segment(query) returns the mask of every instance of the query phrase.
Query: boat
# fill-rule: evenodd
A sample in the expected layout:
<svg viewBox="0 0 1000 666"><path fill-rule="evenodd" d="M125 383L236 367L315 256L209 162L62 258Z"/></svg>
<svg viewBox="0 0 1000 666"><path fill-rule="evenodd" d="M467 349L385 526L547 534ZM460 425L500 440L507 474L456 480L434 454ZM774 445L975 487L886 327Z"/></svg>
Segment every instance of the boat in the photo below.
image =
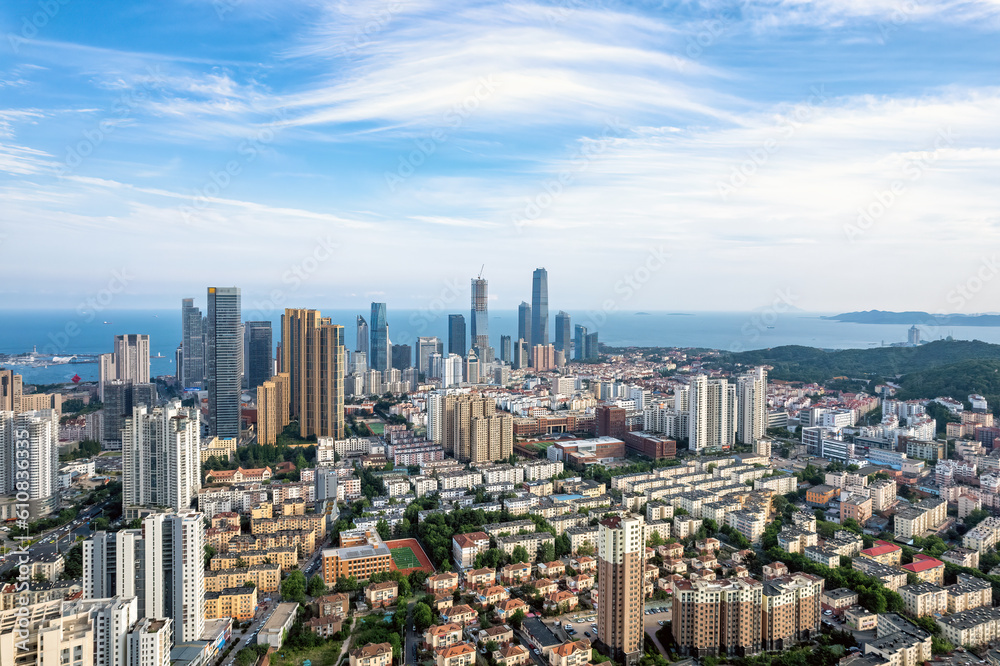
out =
<svg viewBox="0 0 1000 666"><path fill-rule="evenodd" d="M104 321L103 324L106 325L110 325L114 323L109 321L108 321Z"/></svg>

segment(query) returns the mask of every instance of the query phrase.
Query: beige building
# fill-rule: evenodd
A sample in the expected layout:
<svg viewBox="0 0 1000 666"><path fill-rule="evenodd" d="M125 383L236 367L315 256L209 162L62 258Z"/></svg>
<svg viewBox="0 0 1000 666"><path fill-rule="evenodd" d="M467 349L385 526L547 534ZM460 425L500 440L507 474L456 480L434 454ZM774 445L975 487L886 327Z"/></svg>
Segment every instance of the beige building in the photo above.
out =
<svg viewBox="0 0 1000 666"><path fill-rule="evenodd" d="M955 645L979 646L994 640L1000 636L1000 608L984 607L965 611L936 619L944 638Z"/></svg>
<svg viewBox="0 0 1000 666"><path fill-rule="evenodd" d="M879 615L875 639L864 643L864 655L875 655L887 661L887 666L918 666L932 658L931 645L931 635L904 618L893 612Z"/></svg>
<svg viewBox="0 0 1000 666"><path fill-rule="evenodd" d="M290 374L290 416L298 419L300 436L344 438L345 355L343 326L333 324L329 317L322 317L318 310L286 308L281 321L282 332L281 345L281 370Z"/></svg>
<svg viewBox="0 0 1000 666"><path fill-rule="evenodd" d="M548 656L550 666L584 666L589 663L592 654L590 642L585 638L580 640L562 644L554 647L549 652Z"/></svg>
<svg viewBox="0 0 1000 666"><path fill-rule="evenodd" d="M679 651L683 656L733 656L758 653L762 648L763 584L751 578L736 578L717 580L678 580L673 583L672 632Z"/></svg>
<svg viewBox="0 0 1000 666"><path fill-rule="evenodd" d="M277 441L277 437L290 422L291 388L291 380L289 372L283 372L274 376L257 388L257 440L259 444L267 444L274 445Z"/></svg>
<svg viewBox="0 0 1000 666"><path fill-rule="evenodd" d="M462 641L462 626L455 623L430 626L423 634L424 644L430 649L434 650L457 644Z"/></svg>
<svg viewBox="0 0 1000 666"><path fill-rule="evenodd" d="M947 595L947 613L957 613L976 608L992 605L992 587L989 582L976 577L965 574L958 574L956 583L944 588Z"/></svg>
<svg viewBox="0 0 1000 666"><path fill-rule="evenodd" d="M908 508L904 509L894 516L894 532L898 539L907 540L915 537L922 537L924 533L941 525L947 519L947 503L944 499L936 498L927 498Z"/></svg>
<svg viewBox="0 0 1000 666"><path fill-rule="evenodd" d="M349 660L350 666L391 666L392 662L392 649L391 644L387 643L376 644L371 643L351 651Z"/></svg>
<svg viewBox="0 0 1000 666"><path fill-rule="evenodd" d="M899 589L899 593L902 597L905 605L905 612L912 617L921 617L946 612L948 604L948 595L946 590L932 583L923 582L916 584L903 586Z"/></svg>
<svg viewBox="0 0 1000 666"><path fill-rule="evenodd" d="M451 394L445 396L443 410L441 427L442 437L441 443L446 453L450 453L456 460L476 462L496 461L508 458L513 452L513 416L496 410L495 399L474 394Z"/></svg>
<svg viewBox="0 0 1000 666"><path fill-rule="evenodd" d="M523 546L527 552L530 561L533 562L537 559L538 551L544 544L549 543L554 545L555 540L552 534L548 532L539 532L541 533L515 534L497 538L497 542L498 548L508 555L512 554L515 548L519 546Z"/></svg>
<svg viewBox="0 0 1000 666"><path fill-rule="evenodd" d="M436 655L436 666L473 666L476 662L476 650L471 644L463 642L444 648L440 648L435 651Z"/></svg>
<svg viewBox="0 0 1000 666"><path fill-rule="evenodd" d="M645 563L644 520L641 516L609 516L599 522L597 543L598 585L597 622L599 634L603 642L610 648L612 659L630 664L637 661L642 646L643 636L642 616L644 592L643 576Z"/></svg>
<svg viewBox="0 0 1000 666"><path fill-rule="evenodd" d="M762 649L780 651L800 642L805 642L820 634L820 598L823 591L824 582L822 578L804 573L796 573L767 581L763 586L763 616L761 625Z"/></svg>

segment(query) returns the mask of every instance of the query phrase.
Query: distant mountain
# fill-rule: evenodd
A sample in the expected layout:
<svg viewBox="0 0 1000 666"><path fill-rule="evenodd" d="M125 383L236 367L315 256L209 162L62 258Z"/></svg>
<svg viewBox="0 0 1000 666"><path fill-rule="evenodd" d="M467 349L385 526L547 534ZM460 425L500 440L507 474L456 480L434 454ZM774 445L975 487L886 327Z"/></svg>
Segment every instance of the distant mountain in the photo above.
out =
<svg viewBox="0 0 1000 666"><path fill-rule="evenodd" d="M898 312L875 310L845 313L831 316L823 316L822 319L844 322L876 324L976 326L1000 326L1000 315L992 314L933 314L917 311Z"/></svg>

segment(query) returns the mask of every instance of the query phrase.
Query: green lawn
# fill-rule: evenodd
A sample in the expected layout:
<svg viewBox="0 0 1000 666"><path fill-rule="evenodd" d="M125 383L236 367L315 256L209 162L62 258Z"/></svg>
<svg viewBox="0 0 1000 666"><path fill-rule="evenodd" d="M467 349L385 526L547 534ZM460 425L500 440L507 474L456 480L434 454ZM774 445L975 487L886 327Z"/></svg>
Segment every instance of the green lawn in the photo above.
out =
<svg viewBox="0 0 1000 666"><path fill-rule="evenodd" d="M409 546L391 549L391 556L393 561L399 569L408 569L422 566L420 561Z"/></svg>
<svg viewBox="0 0 1000 666"><path fill-rule="evenodd" d="M301 666L306 659L311 660L313 666L334 666L342 646L341 642L333 641L317 647L304 650L294 650L280 649L272 655L269 663L273 666Z"/></svg>

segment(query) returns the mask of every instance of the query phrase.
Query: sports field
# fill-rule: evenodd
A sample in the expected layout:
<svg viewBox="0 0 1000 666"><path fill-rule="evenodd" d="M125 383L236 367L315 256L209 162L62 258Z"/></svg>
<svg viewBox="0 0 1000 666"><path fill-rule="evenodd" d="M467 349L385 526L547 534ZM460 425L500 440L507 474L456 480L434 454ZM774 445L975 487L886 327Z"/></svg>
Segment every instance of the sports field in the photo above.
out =
<svg viewBox="0 0 1000 666"><path fill-rule="evenodd" d="M420 567L421 563L413 551L408 545L403 547L391 549L391 556L394 563L398 569L403 570Z"/></svg>

